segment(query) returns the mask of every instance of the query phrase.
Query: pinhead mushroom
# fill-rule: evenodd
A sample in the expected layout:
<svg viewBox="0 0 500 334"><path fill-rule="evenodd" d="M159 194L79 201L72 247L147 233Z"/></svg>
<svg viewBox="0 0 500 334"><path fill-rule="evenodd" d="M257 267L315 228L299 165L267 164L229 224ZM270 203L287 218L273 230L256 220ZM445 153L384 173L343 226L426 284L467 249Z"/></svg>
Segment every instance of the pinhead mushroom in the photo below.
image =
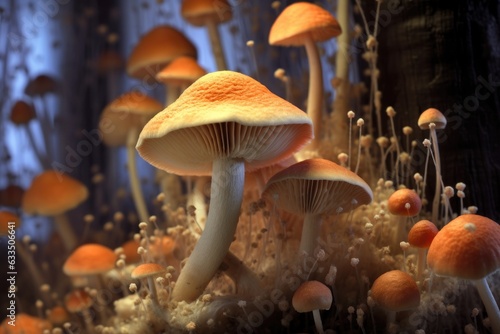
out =
<svg viewBox="0 0 500 334"><path fill-rule="evenodd" d="M387 326L394 322L396 312L414 309L420 305L420 292L416 283L410 275L400 270L393 270L385 273L378 277L372 284L370 297L381 307L387 311Z"/></svg>
<svg viewBox="0 0 500 334"><path fill-rule="evenodd" d="M306 2L297 2L286 7L278 17L271 28L269 35L269 42L271 45L284 46L305 46L308 58L309 66L309 89L307 103L307 112L313 120L314 132L315 137L311 145L313 149L316 149L317 144L321 138L321 128L323 112L323 84L321 62L317 47L315 42L322 42L337 36L341 33L341 29L336 19L327 11L317 5Z"/></svg>
<svg viewBox="0 0 500 334"><path fill-rule="evenodd" d="M294 293L292 299L292 304L295 310L300 313L313 312L315 324L318 333L324 333L319 310L329 310L333 301L333 297L329 288L324 284L318 281L306 281L301 284Z"/></svg>
<svg viewBox="0 0 500 334"><path fill-rule="evenodd" d="M213 0L183 0L181 7L181 14L184 19L195 26L206 26L208 30L213 52L217 65L217 70L226 70L227 67L217 25L229 21L232 17L232 13L231 6L227 0L218 0L216 4Z"/></svg>
<svg viewBox="0 0 500 334"><path fill-rule="evenodd" d="M436 235L429 248L427 258L428 265L436 275L454 277L471 280L478 290L491 322L494 333L500 333L500 311L493 297L485 278L500 267L500 226L489 218L473 214L464 214L447 223Z"/></svg>
<svg viewBox="0 0 500 334"><path fill-rule="evenodd" d="M67 250L72 250L76 244L76 238L74 232L67 221L64 213L76 207L88 198L88 189L84 184L66 174L63 174L53 170L49 170L41 173L34 178L29 188L25 191L22 202L22 208L25 213L29 214L50 216L54 217L56 225L65 245Z"/></svg>
<svg viewBox="0 0 500 334"><path fill-rule="evenodd" d="M370 203L374 195L367 183L355 173L333 162L323 159L308 159L292 165L274 175L267 183L262 196L271 203L275 203L280 208L288 212L305 216L300 247L300 252L312 256L320 233L322 215L336 214L350 211L361 205Z"/></svg>
<svg viewBox="0 0 500 334"><path fill-rule="evenodd" d="M230 71L221 71L207 74L188 87L176 101L149 121L140 134L137 149L142 157L157 168L180 175L212 175L210 206L205 228L190 257L181 271L173 292L173 298L177 300L193 300L201 294L219 267L233 239L239 216L242 199L245 168L254 169L275 163L288 157L309 141L312 135L310 119L300 110L291 104L271 93L267 88L248 76Z"/></svg>
<svg viewBox="0 0 500 334"><path fill-rule="evenodd" d="M431 140L434 152L434 158L436 171L435 192L433 200L432 213L432 222L438 222L438 215L442 189L441 168L438 141L436 131L438 129L445 129L447 122L446 118L438 109L430 108L423 111L418 120L418 126L423 130L429 129L430 131Z"/></svg>
<svg viewBox="0 0 500 334"><path fill-rule="evenodd" d="M195 58L197 57L197 52L195 47L179 30L167 25L164 25L156 27L143 36L134 48L127 62L126 69L129 76L142 80L154 77L160 70L177 57L182 56L189 56Z"/></svg>
<svg viewBox="0 0 500 334"><path fill-rule="evenodd" d="M410 230L408 234L408 241L411 246L418 248L417 273L416 280L419 281L421 280L423 272L425 268L426 254L427 249L429 248L434 238L438 232L436 225L431 222L427 220L422 220L414 224L414 225Z"/></svg>

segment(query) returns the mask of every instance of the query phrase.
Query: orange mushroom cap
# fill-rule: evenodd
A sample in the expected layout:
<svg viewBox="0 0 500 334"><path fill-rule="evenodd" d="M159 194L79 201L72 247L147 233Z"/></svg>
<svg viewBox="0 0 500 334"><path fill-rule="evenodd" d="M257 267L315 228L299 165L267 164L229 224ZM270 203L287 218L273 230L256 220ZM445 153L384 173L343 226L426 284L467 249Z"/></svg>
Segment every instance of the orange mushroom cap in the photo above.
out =
<svg viewBox="0 0 500 334"><path fill-rule="evenodd" d="M431 245L428 251L427 259L428 265L437 275L457 277L465 279L470 279L474 280L483 278L495 271L500 267L500 226L492 220L483 216L472 214L464 214L451 221L438 232Z"/></svg>
<svg viewBox="0 0 500 334"><path fill-rule="evenodd" d="M395 215L402 216L415 216L420 212L422 204L421 200L417 193L413 190L405 188L396 190L389 198L388 201L388 208L390 212Z"/></svg>
<svg viewBox="0 0 500 334"><path fill-rule="evenodd" d="M292 305L296 311L302 313L306 312L310 312L314 310L326 310L330 309L333 299L331 291L326 285L318 281L305 281L300 285L294 293L292 299Z"/></svg>
<svg viewBox="0 0 500 334"><path fill-rule="evenodd" d="M140 254L138 252L138 248L140 247L140 243L138 241L134 240L129 240L122 245L123 254L125 255L125 261L127 264L140 262L141 258Z"/></svg>
<svg viewBox="0 0 500 334"><path fill-rule="evenodd" d="M32 105L22 100L18 100L13 106L11 110L10 119L14 124L19 125L26 124L36 117L35 109Z"/></svg>
<svg viewBox="0 0 500 334"><path fill-rule="evenodd" d="M275 174L267 183L262 196L270 201L277 201L277 206L289 212L297 214L311 213L326 214L335 213L340 207L344 213L361 205L371 203L373 195L371 189L363 179L351 171L331 161L323 159L307 159L292 165ZM274 198L276 193L278 197Z"/></svg>
<svg viewBox="0 0 500 334"><path fill-rule="evenodd" d="M74 313L80 312L91 307L93 303L93 301L89 294L82 289L78 289L73 291L66 295L65 300L65 305L69 312Z"/></svg>
<svg viewBox="0 0 500 334"><path fill-rule="evenodd" d="M400 270L392 270L381 275L375 280L371 288L371 296L376 303L386 310L397 312L412 309L418 307L420 303L420 292L416 283L410 275Z"/></svg>
<svg viewBox="0 0 500 334"><path fill-rule="evenodd" d="M45 74L42 74L35 77L34 79L30 80L25 88L25 94L30 96L43 95L52 92L56 92L58 84L55 79L50 76Z"/></svg>
<svg viewBox="0 0 500 334"><path fill-rule="evenodd" d="M109 248L99 244L84 244L73 251L71 255L68 257L63 266L64 273L69 276L83 276L99 274L110 270L114 268L118 256Z"/></svg>
<svg viewBox="0 0 500 334"><path fill-rule="evenodd" d="M434 238L438 232L437 226L428 220L421 220L413 225L409 232L408 237L408 241L410 245L419 248L429 248Z"/></svg>
<svg viewBox="0 0 500 334"><path fill-rule="evenodd" d="M49 170L41 173L33 179L32 183L29 188L25 191L22 202L22 208L25 213L51 216L60 214L74 208L88 198L88 189L84 184L66 174L59 173L53 170Z"/></svg>
<svg viewBox="0 0 500 334"><path fill-rule="evenodd" d="M207 73L205 69L200 66L194 58L186 56L182 56L177 58L157 73L156 78L159 82L166 84L171 84L176 86L189 85Z"/></svg>
<svg viewBox="0 0 500 334"><path fill-rule="evenodd" d="M157 275L162 273L166 271L166 269L162 267L162 266L155 263L145 263L138 266L132 271L131 276L134 279L140 279L149 277Z"/></svg>
<svg viewBox="0 0 500 334"><path fill-rule="evenodd" d="M18 228L21 224L21 222L20 218L16 215L8 211L2 210L0 212L0 236L5 235L9 233L9 224L10 222L14 222L14 228Z"/></svg>
<svg viewBox="0 0 500 334"><path fill-rule="evenodd" d="M29 315L25 313L18 313L16 316L15 326L9 325L10 318L8 317L4 319L0 326L0 334L3 330L5 334L42 334L46 330L51 330L52 326L49 321L33 316Z"/></svg>
<svg viewBox="0 0 500 334"><path fill-rule="evenodd" d="M183 0L181 7L181 14L183 18L191 24L197 26L204 26L206 21L211 20L220 23L228 21L232 18L232 13L231 6L227 0L218 0L216 3L212 0Z"/></svg>
<svg viewBox="0 0 500 334"><path fill-rule="evenodd" d="M308 2L298 2L290 5L285 8L275 21L271 28L269 35L269 42L271 45L294 46L301 46L305 44L304 40L310 37L316 42L321 42L337 36L341 33L341 28L339 24L332 14L319 6Z"/></svg>
<svg viewBox="0 0 500 334"><path fill-rule="evenodd" d="M177 57L182 56L189 56L195 58L197 57L197 52L195 47L179 30L167 25L156 27L143 36L133 50L127 62L126 69L128 75L138 79L143 79L149 77L154 77L160 70Z"/></svg>
<svg viewBox="0 0 500 334"><path fill-rule="evenodd" d="M157 168L179 175L211 175L213 161L218 158L244 159L247 170L260 168L283 160L304 146L312 137L311 120L303 111L272 93L264 86L250 77L240 73L229 71L219 71L207 74L199 79L185 90L177 100L152 118L142 130L137 145L137 150L144 159Z"/></svg>
<svg viewBox="0 0 500 334"><path fill-rule="evenodd" d="M436 129L443 129L446 127L447 121L445 116L437 109L433 108L429 108L422 112L418 120L418 125L422 130L429 129L429 127L430 123L434 123L436 127Z"/></svg>

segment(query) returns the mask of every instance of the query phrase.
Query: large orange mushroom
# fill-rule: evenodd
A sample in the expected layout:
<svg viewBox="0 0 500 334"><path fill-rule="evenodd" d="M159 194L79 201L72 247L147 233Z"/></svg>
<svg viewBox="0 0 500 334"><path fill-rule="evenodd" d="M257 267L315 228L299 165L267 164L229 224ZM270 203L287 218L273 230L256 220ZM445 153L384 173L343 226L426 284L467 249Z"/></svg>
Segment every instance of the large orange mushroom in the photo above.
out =
<svg viewBox="0 0 500 334"><path fill-rule="evenodd" d="M153 118L144 128L140 135L137 147L139 154L147 161L156 167L172 173L183 175L212 175L210 206L205 228L191 255L182 270L174 288L173 295L174 300L194 300L201 294L221 264L233 239L238 221L242 199L245 170L259 168L282 160L294 153L310 140L312 135L310 119L299 109L273 94L264 86L250 77L236 72L226 71L218 71L204 76L188 87L176 101Z"/></svg>

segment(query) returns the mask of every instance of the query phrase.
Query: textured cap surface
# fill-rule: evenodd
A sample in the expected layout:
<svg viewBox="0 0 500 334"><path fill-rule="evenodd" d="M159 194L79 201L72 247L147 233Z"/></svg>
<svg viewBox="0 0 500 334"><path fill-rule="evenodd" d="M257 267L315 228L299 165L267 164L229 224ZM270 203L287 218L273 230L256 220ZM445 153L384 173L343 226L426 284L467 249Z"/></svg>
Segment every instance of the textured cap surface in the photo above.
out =
<svg viewBox="0 0 500 334"><path fill-rule="evenodd" d="M430 123L434 123L436 125L435 129L443 129L446 127L447 121L445 116L437 109L433 108L430 108L421 113L421 114L418 120L418 126L422 129L429 129L429 125Z"/></svg>
<svg viewBox="0 0 500 334"><path fill-rule="evenodd" d="M314 310L326 310L330 309L333 299L331 291L326 285L318 281L305 281L300 285L294 293L292 300L292 305L296 311L302 313L306 312L310 312Z"/></svg>
<svg viewBox="0 0 500 334"><path fill-rule="evenodd" d="M300 46L305 44L304 40L310 37L316 42L321 42L337 36L341 33L341 28L338 22L329 12L315 4L304 2L297 2L286 7L275 21L271 28L269 36L269 42L271 45L292 46Z"/></svg>
<svg viewBox="0 0 500 334"><path fill-rule="evenodd" d="M177 58L161 70L156 76L157 81L161 82L165 84L170 84L178 86L187 85L191 84L198 79L207 73L205 69L200 66L195 59L187 56L183 56Z"/></svg>
<svg viewBox="0 0 500 334"><path fill-rule="evenodd" d="M153 76L159 71L174 59L180 56L189 56L195 58L197 57L197 52L195 46L179 31L173 27L164 25L156 27L143 36L133 50L127 62L126 68L127 74L138 79L142 79Z"/></svg>
<svg viewBox="0 0 500 334"><path fill-rule="evenodd" d="M221 23L228 21L232 18L232 13L231 6L227 0L183 0L181 7L181 14L184 19L195 26L203 26L207 20L212 20L216 22Z"/></svg>
<svg viewBox="0 0 500 334"><path fill-rule="evenodd" d="M410 275L399 270L392 270L381 275L375 280L371 288L371 296L376 303L386 310L397 312L412 309L418 307L420 303L420 292L416 283Z"/></svg>
<svg viewBox="0 0 500 334"><path fill-rule="evenodd" d="M409 232L408 237L408 241L413 247L424 248L428 248L431 244L434 238L438 232L437 226L428 220L421 220L413 225Z"/></svg>
<svg viewBox="0 0 500 334"><path fill-rule="evenodd" d="M137 150L144 159L156 167L179 175L210 175L213 161L219 158L243 159L249 170L266 166L285 159L306 144L312 137L312 126L310 118L301 110L270 92L266 87L250 77L240 73L229 71L218 71L203 76L185 90L177 100L150 120L143 129L138 139Z"/></svg>
<svg viewBox="0 0 500 334"><path fill-rule="evenodd" d="M25 213L51 216L60 214L76 207L88 197L88 189L84 184L66 174L60 173L53 170L49 170L41 173L33 179L31 186L25 191L22 202L22 208Z"/></svg>
<svg viewBox="0 0 500 334"><path fill-rule="evenodd" d="M347 212L361 205L371 203L373 194L367 183L355 173L331 161L323 159L308 159L295 164L275 174L267 183L262 196L286 211L298 214L310 213L325 214L340 212Z"/></svg>
<svg viewBox="0 0 500 334"><path fill-rule="evenodd" d="M438 275L458 277L465 279L480 279L497 270L500 266L500 226L495 222L489 218L473 214L464 214L456 218L448 223L437 233L429 249L427 257L428 266Z"/></svg>
<svg viewBox="0 0 500 334"><path fill-rule="evenodd" d="M73 253L68 257L63 266L63 270L66 275L73 276L81 276L99 274L110 270L114 268L118 256L109 248L99 244L84 244L73 251Z"/></svg>
<svg viewBox="0 0 500 334"><path fill-rule="evenodd" d="M389 198L388 201L388 208L390 213L394 215L403 216L413 216L417 215L420 211L422 205L421 200L417 193L413 190L405 188L396 190Z"/></svg>

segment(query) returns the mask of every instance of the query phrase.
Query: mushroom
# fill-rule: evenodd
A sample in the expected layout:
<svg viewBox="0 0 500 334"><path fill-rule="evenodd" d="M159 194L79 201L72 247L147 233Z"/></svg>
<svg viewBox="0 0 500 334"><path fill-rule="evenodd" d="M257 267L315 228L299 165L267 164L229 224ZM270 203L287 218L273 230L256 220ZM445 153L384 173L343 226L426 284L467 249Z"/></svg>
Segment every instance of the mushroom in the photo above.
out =
<svg viewBox="0 0 500 334"><path fill-rule="evenodd" d="M317 5L306 2L297 2L286 7L278 17L272 26L269 35L269 42L271 45L288 46L305 46L309 64L309 88L307 102L307 112L312 119L314 128L314 138L310 146L313 149L317 149L318 144L321 139L321 126L323 122L323 83L321 62L316 42L322 42L337 36L341 33L341 28L336 19L327 11Z"/></svg>
<svg viewBox="0 0 500 334"><path fill-rule="evenodd" d="M320 314L319 310L329 310L333 301L332 291L324 284L318 281L306 281L301 284L294 293L292 299L292 304L295 310L300 313L311 312L312 311L316 329L320 334L324 333Z"/></svg>
<svg viewBox="0 0 500 334"><path fill-rule="evenodd" d="M416 215L420 212L422 204L421 200L417 193L414 190L406 188L396 190L390 196L387 203L389 212L398 217L396 232L394 235L394 243L398 244L405 239L407 234L406 223L408 218Z"/></svg>
<svg viewBox="0 0 500 334"><path fill-rule="evenodd" d="M77 278L95 276L97 277L99 281L98 285L102 285L101 281L102 279L101 274L105 273L114 268L118 256L110 249L102 245L90 243L82 245L75 249L66 260L63 266L63 272L68 276Z"/></svg>
<svg viewBox="0 0 500 334"><path fill-rule="evenodd" d="M367 183L360 177L351 171L328 160L322 159L308 159L292 165L273 176L267 183L262 195L266 199L286 211L299 215L304 215L304 221L300 247L300 256L304 253L312 257L320 233L322 216L331 214L348 212L361 205L370 203L374 195Z"/></svg>
<svg viewBox="0 0 500 334"><path fill-rule="evenodd" d="M67 310L72 313L81 313L84 320L85 330L90 333L94 332L94 328L92 320L92 316L89 310L93 304L93 300L86 291L82 289L78 289L68 293L65 297L65 305Z"/></svg>
<svg viewBox="0 0 500 334"><path fill-rule="evenodd" d="M497 270L500 266L500 226L492 220L484 216L472 214L463 214L446 224L437 234L433 240L428 251L427 260L428 265L436 275L455 277L471 281L477 289L485 307L494 333L500 333L500 312L486 280L487 276Z"/></svg>
<svg viewBox="0 0 500 334"><path fill-rule="evenodd" d="M411 246L418 248L417 273L416 280L420 282L425 268L426 258L426 251L430 246L434 238L438 232L437 226L428 220L422 220L414 224L414 225L410 230L408 234L408 241Z"/></svg>
<svg viewBox="0 0 500 334"><path fill-rule="evenodd" d="M387 312L387 328L391 324L395 322L396 313L402 311L410 310L419 306L420 302L420 293L417 284L409 274L399 270L393 270L385 273L380 276L374 281L370 291L371 291L370 296L375 302Z"/></svg>
<svg viewBox="0 0 500 334"><path fill-rule="evenodd" d="M149 293L150 293L150 297L154 305L158 305L158 300L157 291L155 283L154 277L165 272L167 270L160 265L153 263L145 263L138 266L132 271L131 276L134 279L140 279L138 280L146 279L148 283Z"/></svg>
<svg viewBox="0 0 500 334"><path fill-rule="evenodd" d="M144 222L148 222L149 216L137 173L136 160L136 154L134 147L138 137L139 132L146 123L151 117L162 109L162 105L157 101L141 92L137 91L133 91L124 94L119 97L106 106L100 117L99 128L102 134L104 143L110 146L126 146L128 173L132 195L140 220Z"/></svg>
<svg viewBox="0 0 500 334"><path fill-rule="evenodd" d="M15 318L14 325L12 325L12 319L8 316L4 319L0 325L0 333L10 334L13 333L21 333L26 334L30 333L39 334L43 333L46 331L50 332L52 328L51 323L46 320L28 314L23 312L21 312L17 314L16 313Z"/></svg>
<svg viewBox="0 0 500 334"><path fill-rule="evenodd" d="M216 62L218 70L226 70L227 68L226 62L218 30L217 25L231 20L232 16L231 6L227 0L219 0L215 2L212 0L183 0L181 7L181 14L183 18L191 24L197 26L205 26L207 27L211 43L212 49Z"/></svg>
<svg viewBox="0 0 500 334"><path fill-rule="evenodd" d="M134 48L128 59L126 66L126 70L128 75L137 79L146 81L150 78L154 78L156 74L170 62L180 56L189 56L195 58L197 57L197 52L195 47L179 30L167 25L162 25L154 28L142 37Z"/></svg>
<svg viewBox="0 0 500 334"><path fill-rule="evenodd" d="M438 222L439 205L441 198L441 189L442 185L440 157L437 137L436 132L437 129L445 129L447 122L446 118L438 109L430 108L423 111L418 120L418 126L423 130L429 129L431 141L433 146L435 163L436 173L435 190L432 208L432 222Z"/></svg>
<svg viewBox="0 0 500 334"><path fill-rule="evenodd" d="M233 239L238 221L242 199L245 168L254 169L275 163L291 155L309 141L312 135L310 119L299 109L273 94L264 86L250 77L236 72L226 71L218 71L204 76L191 85L174 103L158 114L146 125L140 134L137 149L140 155L147 161L156 167L180 175L212 175L210 205L205 229L180 274L173 292L173 299L193 301L201 294L221 264Z"/></svg>
<svg viewBox="0 0 500 334"><path fill-rule="evenodd" d="M49 170L39 174L33 180L30 186L25 192L22 201L22 209L26 214L53 216L56 227L63 241L67 251L71 251L76 246L77 242L75 234L68 221L64 213L74 208L87 199L88 195L88 189L84 184L69 176L53 170Z"/></svg>

